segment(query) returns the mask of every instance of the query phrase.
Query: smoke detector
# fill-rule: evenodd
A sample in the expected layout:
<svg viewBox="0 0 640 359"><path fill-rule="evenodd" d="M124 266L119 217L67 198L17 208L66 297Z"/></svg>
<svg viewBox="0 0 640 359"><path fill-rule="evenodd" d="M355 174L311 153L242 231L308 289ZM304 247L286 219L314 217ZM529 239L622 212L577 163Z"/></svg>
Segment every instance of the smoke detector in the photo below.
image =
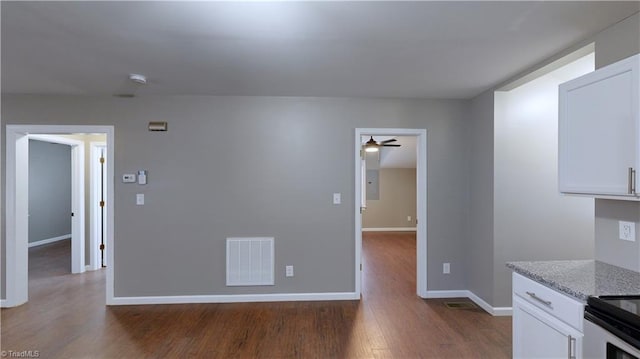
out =
<svg viewBox="0 0 640 359"><path fill-rule="evenodd" d="M137 84L143 85L146 84L147 80L146 81L146 76L139 74L130 74L129 77L129 79L133 82Z"/></svg>

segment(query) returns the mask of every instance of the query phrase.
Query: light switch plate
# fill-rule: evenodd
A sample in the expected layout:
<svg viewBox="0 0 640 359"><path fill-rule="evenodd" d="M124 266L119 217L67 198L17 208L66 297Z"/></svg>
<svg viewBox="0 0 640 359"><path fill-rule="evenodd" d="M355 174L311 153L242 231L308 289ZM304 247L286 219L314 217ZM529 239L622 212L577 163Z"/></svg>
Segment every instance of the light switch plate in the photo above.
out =
<svg viewBox="0 0 640 359"><path fill-rule="evenodd" d="M145 197L144 194L136 194L136 205L144 205L145 201Z"/></svg>
<svg viewBox="0 0 640 359"><path fill-rule="evenodd" d="M334 193L333 196L333 204L341 204L341 193Z"/></svg>
<svg viewBox="0 0 640 359"><path fill-rule="evenodd" d="M619 238L622 240L628 241L635 242L635 223L633 222L619 221Z"/></svg>

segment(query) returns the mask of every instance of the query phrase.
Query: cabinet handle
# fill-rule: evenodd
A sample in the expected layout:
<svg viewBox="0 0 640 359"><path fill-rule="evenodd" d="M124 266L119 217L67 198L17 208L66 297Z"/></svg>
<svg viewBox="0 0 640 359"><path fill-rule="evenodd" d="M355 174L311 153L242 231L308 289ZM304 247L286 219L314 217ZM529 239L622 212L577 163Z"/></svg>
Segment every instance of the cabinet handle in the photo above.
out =
<svg viewBox="0 0 640 359"><path fill-rule="evenodd" d="M550 301L545 300L539 297L534 293L532 292L526 291L526 295L527 294L533 299L547 306L551 307L552 302Z"/></svg>
<svg viewBox="0 0 640 359"><path fill-rule="evenodd" d="M575 338L570 335L568 337L568 358L571 359L576 359L575 351L574 347L575 349L576 338Z"/></svg>
<svg viewBox="0 0 640 359"><path fill-rule="evenodd" d="M631 167L629 167L628 170L628 193L631 194L635 194L636 192L636 184L635 186L636 178L635 180L636 175L636 171Z"/></svg>

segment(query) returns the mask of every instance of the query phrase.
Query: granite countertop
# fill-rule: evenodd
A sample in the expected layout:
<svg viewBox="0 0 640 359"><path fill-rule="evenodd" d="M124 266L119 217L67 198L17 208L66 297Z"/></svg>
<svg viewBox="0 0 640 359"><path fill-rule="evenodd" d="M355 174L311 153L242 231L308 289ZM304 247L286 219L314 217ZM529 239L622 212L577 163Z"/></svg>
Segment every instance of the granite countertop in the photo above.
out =
<svg viewBox="0 0 640 359"><path fill-rule="evenodd" d="M544 285L585 302L589 296L614 295L640 295L640 273L595 260L564 260L557 261L506 262L507 267L520 274Z"/></svg>

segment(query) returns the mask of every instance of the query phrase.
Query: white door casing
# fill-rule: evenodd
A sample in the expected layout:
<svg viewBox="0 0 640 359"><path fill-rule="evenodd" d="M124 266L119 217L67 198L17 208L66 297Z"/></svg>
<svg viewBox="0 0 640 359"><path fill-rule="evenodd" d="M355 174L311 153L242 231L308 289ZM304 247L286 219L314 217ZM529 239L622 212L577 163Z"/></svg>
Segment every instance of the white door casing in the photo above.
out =
<svg viewBox="0 0 640 359"><path fill-rule="evenodd" d="M6 277L5 299L1 301L2 307L13 307L25 303L28 299L28 145L28 139L30 135L49 134L102 133L106 134L107 140L107 158L113 158L114 138L114 126L74 126L52 125L6 125L6 131L6 253L4 254L6 267L5 273ZM107 211L107 245L109 261L107 271L106 301L109 305L113 300L113 268L111 264L113 260L113 206L108 206ZM107 166L107 201L113 204L113 161L108 161ZM84 204L83 193L81 199L74 197L73 202L82 201L81 208L74 204L74 211L83 212ZM73 222L78 224L74 231L79 231L84 225L84 220L79 216ZM82 255L76 256L84 261L84 248L76 248ZM78 150L75 155L75 162L80 163L80 154ZM75 269L79 272L84 270L84 265L78 268L81 263L77 263ZM73 171L80 171L78 167ZM77 245L84 246L83 242Z"/></svg>
<svg viewBox="0 0 640 359"><path fill-rule="evenodd" d="M370 128L356 128L355 133L355 220L355 281L356 285L355 292L360 295L362 291L361 264L362 260L362 219L360 211L362 204L363 177L361 160L362 136L413 136L417 137L416 145L417 149L416 170L417 221L416 228L416 255L417 259L416 290L417 295L423 298L427 298L427 177L427 129Z"/></svg>

